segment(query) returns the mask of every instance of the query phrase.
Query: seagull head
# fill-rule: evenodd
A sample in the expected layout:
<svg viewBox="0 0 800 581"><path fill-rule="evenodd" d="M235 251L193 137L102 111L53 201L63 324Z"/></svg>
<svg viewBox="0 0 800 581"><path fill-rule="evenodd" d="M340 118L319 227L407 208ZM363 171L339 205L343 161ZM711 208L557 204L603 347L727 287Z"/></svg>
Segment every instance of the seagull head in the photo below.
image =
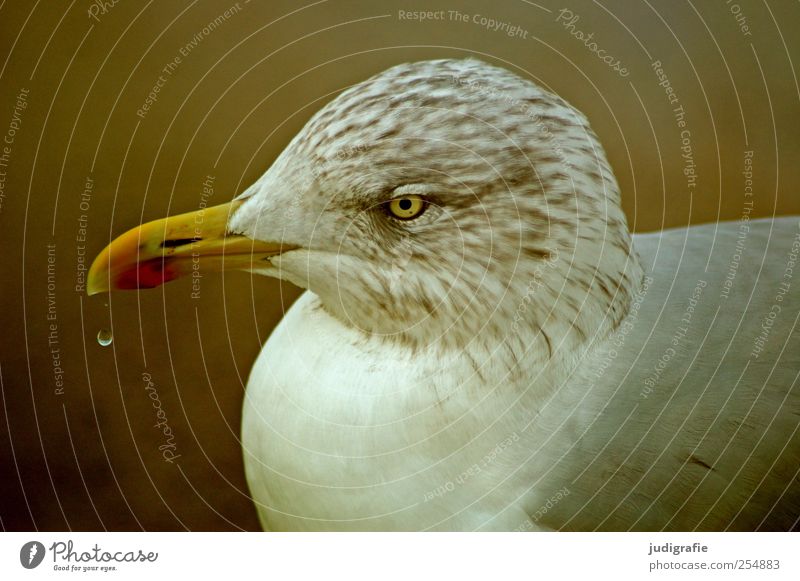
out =
<svg viewBox="0 0 800 581"><path fill-rule="evenodd" d="M512 72L471 59L427 61L396 66L344 91L313 117L259 180L229 203L145 224L122 235L98 255L87 278L88 294L111 290L153 287L196 270L244 270L287 280L318 295L325 310L345 324L369 334L419 345L462 345L479 337L506 337L511 333L543 344L552 353L553 342L581 342L589 335L613 328L626 313L638 273L615 179L599 141L583 115L560 98Z"/></svg>

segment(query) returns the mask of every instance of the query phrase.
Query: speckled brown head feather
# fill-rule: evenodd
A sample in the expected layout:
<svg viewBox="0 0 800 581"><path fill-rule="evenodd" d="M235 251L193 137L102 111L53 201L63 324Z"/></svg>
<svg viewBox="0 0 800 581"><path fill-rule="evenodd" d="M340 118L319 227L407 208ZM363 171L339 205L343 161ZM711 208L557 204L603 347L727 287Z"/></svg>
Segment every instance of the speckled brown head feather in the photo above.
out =
<svg viewBox="0 0 800 581"><path fill-rule="evenodd" d="M560 98L509 71L474 60L436 60L396 66L343 92L314 116L260 181L242 196L247 199L230 223L233 230L258 239L281 239L304 249L274 258L271 272L318 293L326 309L344 322L366 332L419 347L435 344L448 349L476 341L520 343L527 350L537 342L545 356L557 345L568 349L583 344L589 335L606 334L624 315L641 276L619 201L619 188L600 144L584 116ZM413 220L397 220L386 211L389 199L410 193L422 196L428 205L425 213Z"/></svg>

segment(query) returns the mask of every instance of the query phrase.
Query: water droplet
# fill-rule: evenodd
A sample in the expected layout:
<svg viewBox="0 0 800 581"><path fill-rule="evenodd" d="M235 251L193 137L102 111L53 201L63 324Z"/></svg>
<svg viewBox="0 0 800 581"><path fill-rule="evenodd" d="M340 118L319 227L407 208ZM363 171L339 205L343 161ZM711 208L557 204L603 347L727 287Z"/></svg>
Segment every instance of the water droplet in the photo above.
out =
<svg viewBox="0 0 800 581"><path fill-rule="evenodd" d="M111 331L106 329L101 329L97 335L97 341L101 346L105 347L111 344L113 340L113 336Z"/></svg>

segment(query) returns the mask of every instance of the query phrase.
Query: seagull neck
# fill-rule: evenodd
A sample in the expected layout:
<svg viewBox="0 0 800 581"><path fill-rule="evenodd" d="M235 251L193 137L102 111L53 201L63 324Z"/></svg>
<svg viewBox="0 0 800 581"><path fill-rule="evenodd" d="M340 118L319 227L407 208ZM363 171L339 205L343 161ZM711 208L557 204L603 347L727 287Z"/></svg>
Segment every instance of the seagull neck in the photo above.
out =
<svg viewBox="0 0 800 581"><path fill-rule="evenodd" d="M470 349L485 355L500 346L525 360L548 361L556 353L579 353L611 335L629 313L633 300L641 285L643 273L638 257L631 249L631 241L626 229L618 229L611 240L600 241L582 240L567 252L553 253L549 260L530 264L527 268L518 267L508 276L509 283L501 287L488 285L440 288L438 292L422 292L419 285L408 284L394 288L392 292L382 292L381 288L355 287L346 292L326 279L312 288L326 311L343 326L357 331L369 339L406 347L413 351L424 349L446 353Z"/></svg>

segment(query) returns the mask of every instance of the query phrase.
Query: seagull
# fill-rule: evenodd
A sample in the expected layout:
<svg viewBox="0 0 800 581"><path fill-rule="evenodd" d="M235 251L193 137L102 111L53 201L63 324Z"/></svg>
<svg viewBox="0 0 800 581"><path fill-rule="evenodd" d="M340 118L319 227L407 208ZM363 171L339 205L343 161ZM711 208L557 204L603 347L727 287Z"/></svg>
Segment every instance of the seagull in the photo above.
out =
<svg viewBox="0 0 800 581"><path fill-rule="evenodd" d="M118 237L96 257L88 276L88 293L150 288L193 272L237 269L282 279L305 289L269 337L251 370L243 406L242 451L248 484L264 530L496 530L531 531L792 530L800 517L800 268L800 217L750 218L755 188L745 189L740 221L631 235L620 202L621 192L603 149L585 116L559 97L516 73L474 59L425 61L396 66L346 90L317 112L260 179L230 203L144 224Z"/></svg>

